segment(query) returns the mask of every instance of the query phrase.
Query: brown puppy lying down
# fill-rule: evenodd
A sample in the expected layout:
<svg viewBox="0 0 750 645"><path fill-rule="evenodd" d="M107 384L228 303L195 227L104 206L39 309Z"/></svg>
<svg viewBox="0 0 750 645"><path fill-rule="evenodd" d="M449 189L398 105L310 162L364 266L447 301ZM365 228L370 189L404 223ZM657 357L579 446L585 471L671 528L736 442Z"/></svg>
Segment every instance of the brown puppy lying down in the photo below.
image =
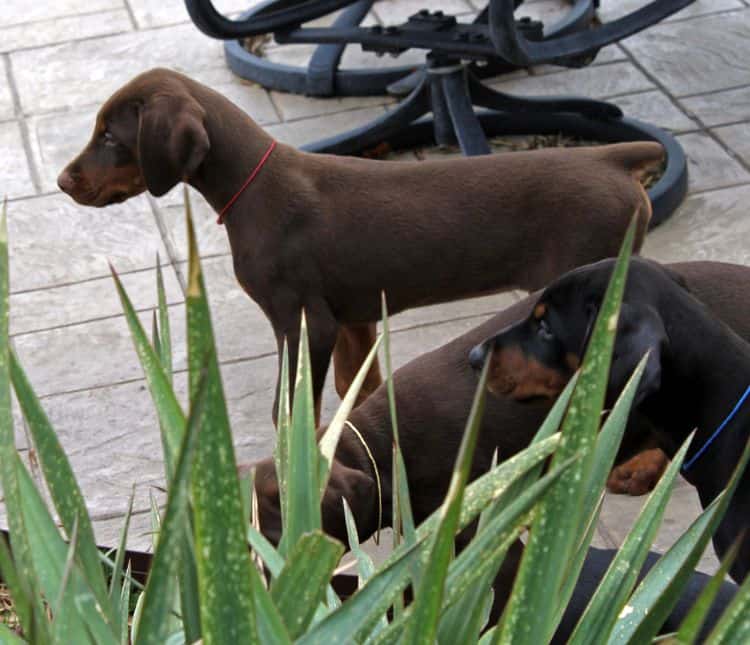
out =
<svg viewBox="0 0 750 645"><path fill-rule="evenodd" d="M523 319L533 310L538 295L533 295L501 312L488 321L445 345L414 360L394 373L400 436L409 483L415 520L421 522L440 505L445 495L478 378L468 362L469 350L501 329ZM336 454L331 479L322 504L324 530L346 543L341 497L345 497L352 509L361 538L366 539L377 530L378 509L376 485L371 463L361 443L350 430L344 429ZM720 263L695 262L669 265L683 278L690 289L718 316L744 337L750 340L750 268ZM546 414L549 404L545 401L522 403L506 398L488 397L471 475L472 480L488 469L496 447L502 460L526 447ZM388 527L391 516L391 434L386 389L383 385L350 415L350 419L363 436L377 463L383 491L383 523ZM262 530L273 542L279 539L278 491L272 460L268 459L257 463L256 488L258 492ZM494 616L504 604L520 546L512 552L496 582ZM470 536L466 532L458 541L459 548ZM635 448L626 445L622 450L626 456Z"/></svg>
<svg viewBox="0 0 750 645"><path fill-rule="evenodd" d="M146 190L159 197L183 180L198 189L216 211L224 214L237 277L244 290L258 303L271 322L279 345L288 339L292 375L295 370L301 308L307 312L315 399L318 403L330 360L334 354L337 391L343 395L373 342L380 313L380 292L386 290L391 311L515 288L534 290L575 266L614 255L634 213L639 221L638 248L651 217L651 205L638 177L662 161L663 149L655 142L634 142L592 148L556 149L423 162L389 162L302 152L274 141L244 111L204 85L167 69L155 69L134 78L107 100L98 113L91 141L58 177L59 187L81 204L102 207L125 200ZM377 365L363 388L362 399L381 383Z"/></svg>

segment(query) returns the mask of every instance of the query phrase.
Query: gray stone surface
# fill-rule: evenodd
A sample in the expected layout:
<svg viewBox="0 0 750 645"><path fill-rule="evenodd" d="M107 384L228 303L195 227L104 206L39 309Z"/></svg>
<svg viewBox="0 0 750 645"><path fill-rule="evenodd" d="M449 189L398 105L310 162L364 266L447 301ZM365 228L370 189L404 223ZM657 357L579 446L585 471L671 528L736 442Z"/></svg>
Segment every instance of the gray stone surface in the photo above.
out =
<svg viewBox="0 0 750 645"><path fill-rule="evenodd" d="M39 396L83 390L140 379L143 375L124 316L118 316L16 336L14 342L19 358ZM173 336L175 369L184 369L186 358L184 311L182 306L172 306L170 310ZM141 323L150 335L153 314L149 311L139 314ZM129 421L127 417L121 420L127 425Z"/></svg>
<svg viewBox="0 0 750 645"><path fill-rule="evenodd" d="M678 140L685 150L688 158L689 185L691 190L695 191L718 188L750 181L750 173L724 150L715 140L705 133L691 133L679 136Z"/></svg>
<svg viewBox="0 0 750 645"><path fill-rule="evenodd" d="M689 197L676 214L647 237L644 246L644 254L661 261L706 260L733 262L741 264L750 264L750 249L746 242L750 233L750 219L748 215L747 205L750 198L750 186L706 192Z"/></svg>
<svg viewBox="0 0 750 645"><path fill-rule="evenodd" d="M83 488L101 544L115 544L132 486L137 485L129 547L146 550L150 544L149 499L152 493L162 503L163 468L158 424L109 274L108 259L120 272L144 324L150 331L157 250L165 271L174 342L177 393L184 405L186 391L183 296L186 251L183 194L180 186L156 201L142 197L102 210L80 207L57 191L56 176L87 141L100 103L133 75L157 65L181 70L229 97L279 139L297 146L360 125L383 113L389 97L314 99L268 91L236 78L226 66L221 42L206 38L189 23L182 0L5 0L0 28L0 194L9 194L13 342L58 431ZM525 94L572 94L612 99L630 115L676 131L690 161L690 196L674 217L648 236L643 253L658 260L713 259L750 264L748 211L750 187L750 6L737 0L699 0L666 22L601 52L591 67L567 71L550 66L518 71L493 80L498 89ZM270 414L277 369L274 337L261 311L236 285L225 232L201 197L190 190L238 458L243 463L270 454L275 437ZM523 295L511 293L407 311L393 317L393 360L396 367L464 332ZM594 543L616 547L634 519L644 499L608 496ZM698 512L695 495L684 482L677 487L655 546L664 549ZM345 49L343 67L421 64L425 53L412 50L397 58L379 58L354 46ZM419 0L382 0L365 23L396 23L425 5ZM306 64L314 46L281 46L270 41L265 51L270 60L296 65ZM563 0L527 0L518 13L550 20L567 8ZM435 0L429 8L462 12L462 20L471 20L484 0ZM643 4L646 0L603 0L600 16L608 21ZM322 409L322 420L330 420L339 402L329 373ZM230 13L245 9L256 0L217 0L217 6ZM394 161L452 154L426 149L391 156ZM28 442L15 404L17 445L25 457ZM709 571L716 565L709 548L701 564ZM330 16L314 22L329 24Z"/></svg>
<svg viewBox="0 0 750 645"><path fill-rule="evenodd" d="M48 47L11 53L11 59L24 113L35 113L97 105L101 103L123 84L138 73L156 66L167 66L188 74L225 65L221 43L205 36L190 24L96 39L79 41Z"/></svg>
<svg viewBox="0 0 750 645"><path fill-rule="evenodd" d="M5 68L0 71L0 98L0 121L5 121L14 118L15 114L15 109L9 76L6 73Z"/></svg>
<svg viewBox="0 0 750 645"><path fill-rule="evenodd" d="M3 26L9 26L27 23L34 23L63 17L123 8L123 0L60 0L40 2L28 2L24 0L6 0L3 4Z"/></svg>
<svg viewBox="0 0 750 645"><path fill-rule="evenodd" d="M189 21L189 16L183 0L128 0L139 28L150 28L176 24ZM213 4L217 10L227 15L246 10L260 2L256 0L215 0Z"/></svg>
<svg viewBox="0 0 750 645"><path fill-rule="evenodd" d="M20 23L6 27L4 23L0 24L0 53L55 44L68 41L127 32L132 29L132 24L128 13L123 7L109 11L66 16L38 21L30 25L26 23Z"/></svg>
<svg viewBox="0 0 750 645"><path fill-rule="evenodd" d="M338 134L368 123L379 116L384 112L383 108L370 107L319 117L274 125L267 128L268 132L278 140L291 145L299 146Z"/></svg>
<svg viewBox="0 0 750 645"><path fill-rule="evenodd" d="M6 123L0 123L0 177L2 177L2 186L0 190L5 197L15 198L33 195L36 191L34 186L30 167L25 153L21 130L19 122L10 121Z"/></svg>
<svg viewBox="0 0 750 645"><path fill-rule="evenodd" d="M586 67L582 69L559 71L525 77L518 77L511 80L498 82L493 86L500 91L532 96L575 95L597 98L607 98L654 88L653 84L643 73L629 62L617 62L610 64Z"/></svg>
<svg viewBox="0 0 750 645"><path fill-rule="evenodd" d="M80 207L66 196L58 194L14 202L9 205L8 216L12 291L22 291L74 282L96 277L105 277L109 275L108 261L119 271L125 272L154 266L157 252L164 258L168 257L152 214L144 200L137 199L103 210Z"/></svg>
<svg viewBox="0 0 750 645"><path fill-rule="evenodd" d="M750 120L750 86L718 92L711 93L685 98L680 101L687 111L702 121L704 125L711 127L723 124Z"/></svg>
<svg viewBox="0 0 750 645"><path fill-rule="evenodd" d="M648 72L658 78L663 85L677 96L704 93L747 84L750 73L750 41L747 37L750 21L749 12L745 9L699 19L677 22L656 26L624 41L623 45Z"/></svg>
<svg viewBox="0 0 750 645"><path fill-rule="evenodd" d="M746 166L750 167L750 123L741 123L735 125L714 129L714 133L722 140L724 144L737 154L744 162Z"/></svg>
<svg viewBox="0 0 750 645"><path fill-rule="evenodd" d="M665 23L736 9L744 7L740 0L696 0L685 8L665 19ZM647 0L601 0L598 15L604 21L609 22L621 17L647 4Z"/></svg>
<svg viewBox="0 0 750 645"><path fill-rule="evenodd" d="M16 335L116 316L122 313L122 307L112 278L108 277L53 287L11 294L11 334ZM123 284L137 311L148 310L157 306L156 283L156 269L120 274ZM183 301L183 294L172 266L167 265L162 268L168 305Z"/></svg>
<svg viewBox="0 0 750 645"><path fill-rule="evenodd" d="M661 91L655 90L618 97L612 102L622 109L624 114L631 118L637 119L677 133L696 129L698 125L666 95Z"/></svg>

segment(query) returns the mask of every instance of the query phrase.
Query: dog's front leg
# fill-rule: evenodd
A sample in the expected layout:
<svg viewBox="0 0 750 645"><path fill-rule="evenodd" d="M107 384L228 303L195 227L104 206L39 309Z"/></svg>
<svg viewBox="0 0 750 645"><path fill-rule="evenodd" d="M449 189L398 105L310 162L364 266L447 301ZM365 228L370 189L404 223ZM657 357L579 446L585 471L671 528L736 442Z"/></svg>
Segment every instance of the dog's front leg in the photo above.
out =
<svg viewBox="0 0 750 645"><path fill-rule="evenodd" d="M356 375L371 349L376 339L376 323L355 325L340 325L333 355L336 392L343 399ZM366 376L355 404L359 406L382 382L377 356Z"/></svg>
<svg viewBox="0 0 750 645"><path fill-rule="evenodd" d="M279 353L279 372L273 409L274 423L278 418L280 373L283 344L286 339L289 359L289 405L293 404L294 390L298 361L298 355L300 335L300 313L304 307L307 325L312 377L312 387L315 406L316 426L319 424L322 393L329 364L338 333L338 324L326 304L320 301L313 301L295 309L293 313L290 309L273 322Z"/></svg>

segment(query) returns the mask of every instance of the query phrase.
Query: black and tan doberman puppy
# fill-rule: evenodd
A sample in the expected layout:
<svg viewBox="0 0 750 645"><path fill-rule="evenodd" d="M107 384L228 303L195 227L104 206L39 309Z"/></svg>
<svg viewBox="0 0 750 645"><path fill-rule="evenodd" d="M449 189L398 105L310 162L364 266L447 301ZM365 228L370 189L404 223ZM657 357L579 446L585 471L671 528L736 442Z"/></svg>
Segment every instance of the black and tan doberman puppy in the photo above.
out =
<svg viewBox="0 0 750 645"><path fill-rule="evenodd" d="M511 306L477 327L439 348L415 359L395 372L394 379L401 442L416 522L421 522L441 504L447 491L456 456L477 383L477 376L469 363L469 351L496 331L524 320L532 311L539 297L537 293ZM331 479L322 504L323 527L328 533L347 543L341 497L345 497L353 511L360 537L365 540L377 530L379 513L375 469L361 442L350 429L345 428L336 452ZM510 457L527 446L549 410L549 400L519 402L509 398L488 397L470 477L474 479L490 467L493 452L497 449L501 460ZM750 340L750 268L723 263L694 262L669 265L670 269L721 318L746 339ZM382 386L350 414L350 421L358 429L373 455L383 492L382 526L391 526L391 468L392 438L386 388ZM278 490L272 459L257 463L256 486L258 493L262 531L274 542L280 538ZM507 562L495 590L494 616L503 606L520 549L518 544ZM628 435L648 434L634 417ZM467 532L458 540L461 547L471 534Z"/></svg>
<svg viewBox="0 0 750 645"><path fill-rule="evenodd" d="M319 398L333 351L337 392L344 393L374 340L374 322L380 318L380 292L387 292L390 311L514 288L536 290L574 266L613 255L632 216L637 213L640 244L651 214L650 202L637 178L662 160L662 147L655 142L636 142L591 148L555 149L459 159L400 163L305 153L276 142L240 109L213 90L173 71L158 69L139 75L115 93L99 111L91 141L58 177L59 187L81 204L101 207L120 202L147 190L158 197L183 180L196 188L225 220L238 281L269 317L279 344L288 338L292 375L295 371L301 308L307 312L316 402ZM363 398L381 382L376 366L363 390Z"/></svg>
<svg viewBox="0 0 750 645"><path fill-rule="evenodd" d="M724 489L750 435L750 402L744 401L750 394L750 343L711 312L711 297L705 305L689 289L677 273L650 260L632 259L619 319L607 397L611 403L645 353L650 352L633 407L650 422L652 436L669 456L673 455L693 429L697 429L683 467L683 476L695 486L704 508ZM528 317L495 335L471 351L471 363L478 368L488 354L491 361L488 388L497 395L520 401L555 397L573 373L583 353L587 338L610 278L614 261L607 260L569 272L544 290ZM735 540L744 533L738 556L729 573L740 583L750 571L750 471L746 471L713 540L716 552L721 558ZM731 296L722 306L747 310L746 286L733 294L717 279L715 289Z"/></svg>

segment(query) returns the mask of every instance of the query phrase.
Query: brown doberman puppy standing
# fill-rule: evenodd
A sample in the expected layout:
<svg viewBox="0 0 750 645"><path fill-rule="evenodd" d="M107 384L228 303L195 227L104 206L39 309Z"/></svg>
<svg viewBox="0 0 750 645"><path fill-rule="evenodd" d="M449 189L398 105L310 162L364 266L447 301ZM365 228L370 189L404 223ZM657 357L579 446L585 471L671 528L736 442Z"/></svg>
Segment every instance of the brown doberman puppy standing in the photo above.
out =
<svg viewBox="0 0 750 645"><path fill-rule="evenodd" d="M679 274L652 261L636 258L631 261L620 313L607 394L608 403L612 403L643 356L649 354L632 406L649 422L649 434L670 457L695 429L695 434L682 467L682 475L695 487L703 507L707 507L726 486L750 437L750 343L745 328L726 324L728 317L711 310L718 297L692 291ZM571 271L551 284L540 296L530 316L506 328L472 350L470 360L475 368L482 365L487 355L490 362L488 388L498 395L519 401L555 396L572 375L571 364L579 361L614 267L614 260L606 260ZM723 558L734 542L740 538L739 551L728 572L739 583L750 573L750 470L746 470L712 539L719 558ZM713 288L723 297L721 307L747 312L749 277L734 292L727 283L717 279ZM631 432L625 431L626 446Z"/></svg>
<svg viewBox="0 0 750 645"><path fill-rule="evenodd" d="M477 375L468 362L470 350L495 332L525 320L534 308L540 294L536 293L506 309L472 330L441 347L417 358L395 372L394 380L400 437L416 521L421 522L441 504L447 491L461 438L477 384ZM341 496L346 498L352 510L361 539L366 539L377 530L379 513L376 478L372 462L355 434L345 426L335 457L331 478L322 503L323 528L330 534L347 543ZM730 264L707 262L669 264L670 270L681 278L693 294L704 302L708 309L750 342L750 268ZM550 401L541 399L526 403L492 396L487 399L470 478L474 479L489 469L495 448L501 460L507 459L527 446L549 410ZM391 471L392 435L386 388L382 385L361 405L352 412L349 419L359 431L373 455L383 493L382 526L391 526ZM278 489L272 459L257 462L256 480L262 532L275 542L280 539ZM516 545L497 582L493 615L497 616L504 603L509 588L507 577L512 576L521 545ZM636 413L631 419L626 435L637 449L640 437L650 431ZM467 542L471 534L467 530L458 541L459 547ZM622 456L628 456L630 448L626 445Z"/></svg>
<svg viewBox="0 0 750 645"><path fill-rule="evenodd" d="M225 220L237 279L270 319L279 345L288 340L292 375L295 371L301 309L308 319L315 399L318 403L333 351L338 393L343 394L374 340L374 322L380 318L380 292L386 291L390 311L515 288L534 290L568 269L614 254L630 219L637 213L640 245L652 211L648 198L638 179L644 171L662 161L661 145L645 141L592 148L558 149L439 161L398 163L306 153L275 142L240 109L213 90L170 70L156 69L138 76L119 90L100 108L91 141L58 177L59 187L80 203L99 207L123 201L146 190L160 197L182 180L196 188ZM363 390L363 397L376 388L381 379L376 366Z"/></svg>

